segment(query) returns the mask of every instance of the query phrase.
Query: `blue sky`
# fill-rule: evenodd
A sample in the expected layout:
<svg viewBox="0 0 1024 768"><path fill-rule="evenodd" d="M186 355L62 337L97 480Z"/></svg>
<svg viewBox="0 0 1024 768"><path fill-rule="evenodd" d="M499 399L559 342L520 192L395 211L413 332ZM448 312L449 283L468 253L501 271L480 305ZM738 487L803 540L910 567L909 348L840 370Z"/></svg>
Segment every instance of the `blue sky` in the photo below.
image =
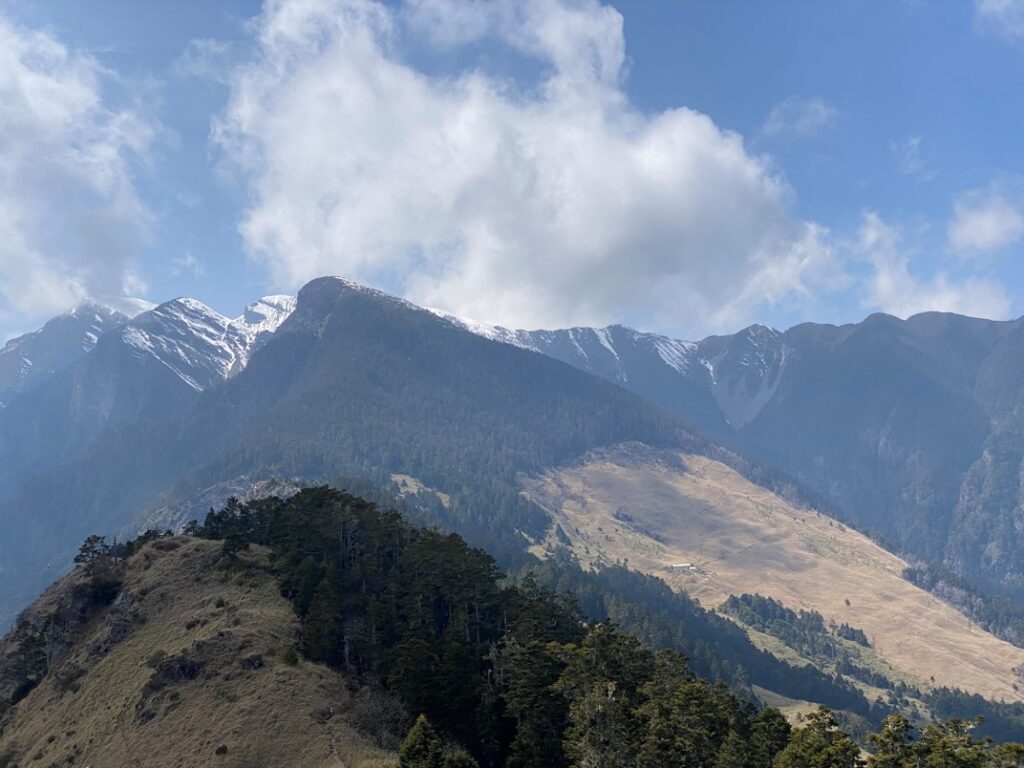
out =
<svg viewBox="0 0 1024 768"><path fill-rule="evenodd" d="M84 296L140 295L154 302L189 294L230 315L259 294L290 292L318 273L345 274L432 306L490 321L525 327L622 322L690 338L759 321L782 328L801 321L847 322L880 310L902 315L935 308L999 318L1022 314L1024 234L1024 4L1019 0L964 2L586 2L574 0L420 0L384 5L361 1L219 2L16 0L0 5L9 55L0 59L0 92L10 117L0 131L0 166L12 169L0 186L8 213L0 227L0 338L25 329Z"/></svg>

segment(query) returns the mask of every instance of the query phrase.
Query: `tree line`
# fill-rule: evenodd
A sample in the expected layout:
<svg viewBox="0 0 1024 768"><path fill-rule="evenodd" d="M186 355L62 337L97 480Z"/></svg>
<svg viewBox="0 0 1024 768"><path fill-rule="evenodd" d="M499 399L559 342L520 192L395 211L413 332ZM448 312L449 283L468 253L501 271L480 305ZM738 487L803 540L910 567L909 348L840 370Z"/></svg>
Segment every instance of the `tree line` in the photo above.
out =
<svg viewBox="0 0 1024 768"><path fill-rule="evenodd" d="M411 526L398 514L340 491L324 487L303 490L291 499L266 498L243 504L233 499L188 532L221 541L228 559L252 543L272 548L282 590L302 621L301 653L361 681L390 690L416 720L402 747L402 766L571 766L606 767L705 766L712 768L852 768L862 764L861 749L827 708L811 714L800 728L792 729L777 709L759 709L720 684L715 685L695 675L682 654L672 650L653 651L609 621L586 622L577 603L527 577L517 584L508 583L486 552L469 547L459 536ZM867 763L879 766L1019 766L1023 748L1013 745L995 746L974 734L975 722L955 719L926 726L918 739L896 713L870 739L876 753Z"/></svg>

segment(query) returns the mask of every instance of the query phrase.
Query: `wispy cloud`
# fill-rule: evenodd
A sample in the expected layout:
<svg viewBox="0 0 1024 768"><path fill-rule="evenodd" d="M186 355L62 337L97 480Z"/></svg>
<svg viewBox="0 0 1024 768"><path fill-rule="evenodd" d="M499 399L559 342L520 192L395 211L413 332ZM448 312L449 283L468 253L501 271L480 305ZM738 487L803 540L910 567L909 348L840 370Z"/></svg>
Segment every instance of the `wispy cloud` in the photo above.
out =
<svg viewBox="0 0 1024 768"><path fill-rule="evenodd" d="M932 180L939 174L926 159L922 145L923 140L921 135L914 135L900 141L893 141L890 146L892 151L896 156L900 172L921 182L927 182Z"/></svg>
<svg viewBox="0 0 1024 768"><path fill-rule="evenodd" d="M1010 301L1001 285L995 281L972 275L957 278L940 271L923 275L914 272L910 265L917 253L899 228L887 222L876 212L866 212L852 251L869 265L869 274L863 286L864 293L861 303L865 309L882 311L904 318L924 311L945 311L990 318L1002 319L1010 316Z"/></svg>
<svg viewBox="0 0 1024 768"><path fill-rule="evenodd" d="M975 22L979 29L1015 43L1024 43L1024 0L975 0Z"/></svg>
<svg viewBox="0 0 1024 768"><path fill-rule="evenodd" d="M818 97L810 97L790 96L773 106L762 127L762 132L765 136L774 137L787 135L805 137L816 135L834 126L838 116L838 108Z"/></svg>
<svg viewBox="0 0 1024 768"><path fill-rule="evenodd" d="M204 264L190 251L186 251L184 255L177 257L172 260L172 271L176 274L188 273L196 277L202 277L206 275L206 269Z"/></svg>

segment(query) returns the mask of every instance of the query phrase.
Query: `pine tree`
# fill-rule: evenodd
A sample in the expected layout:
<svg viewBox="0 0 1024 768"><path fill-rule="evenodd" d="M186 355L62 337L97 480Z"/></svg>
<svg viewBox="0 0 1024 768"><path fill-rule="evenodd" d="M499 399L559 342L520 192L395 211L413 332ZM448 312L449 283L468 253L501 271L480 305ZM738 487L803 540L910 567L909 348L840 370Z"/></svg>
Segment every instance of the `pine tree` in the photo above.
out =
<svg viewBox="0 0 1024 768"><path fill-rule="evenodd" d="M633 768L639 744L640 724L637 711L642 701L640 689L649 680L653 670L651 654L643 648L635 638L618 634L611 622L605 622L593 628L578 647L565 646L566 668L553 688L569 701L569 725L564 734L564 749L573 766L585 766L589 768Z"/></svg>
<svg viewBox="0 0 1024 768"><path fill-rule="evenodd" d="M924 768L983 768L987 765L988 739L980 741L974 739L973 732L979 721L965 721L957 719L951 719L941 723L928 725L924 730L915 750Z"/></svg>
<svg viewBox="0 0 1024 768"><path fill-rule="evenodd" d="M400 746L399 753L399 768L445 768L444 762L444 752L442 742L425 716L421 713Z"/></svg>
<svg viewBox="0 0 1024 768"><path fill-rule="evenodd" d="M874 754L868 759L868 765L872 768L901 768L916 765L912 743L912 726L907 718L899 714L893 714L883 721L880 732L868 736L868 740L874 749Z"/></svg>
<svg viewBox="0 0 1024 768"><path fill-rule="evenodd" d="M735 731L730 731L719 750L714 763L714 768L750 768L750 748L747 742Z"/></svg>
<svg viewBox="0 0 1024 768"><path fill-rule="evenodd" d="M863 764L860 758L860 749L854 741L838 727L838 723L830 710L823 706L807 717L807 724L793 732L788 746L776 757L774 768L860 768Z"/></svg>
<svg viewBox="0 0 1024 768"><path fill-rule="evenodd" d="M771 768L776 756L786 747L789 741L792 729L785 717L777 708L765 708L753 720L751 724L751 768Z"/></svg>

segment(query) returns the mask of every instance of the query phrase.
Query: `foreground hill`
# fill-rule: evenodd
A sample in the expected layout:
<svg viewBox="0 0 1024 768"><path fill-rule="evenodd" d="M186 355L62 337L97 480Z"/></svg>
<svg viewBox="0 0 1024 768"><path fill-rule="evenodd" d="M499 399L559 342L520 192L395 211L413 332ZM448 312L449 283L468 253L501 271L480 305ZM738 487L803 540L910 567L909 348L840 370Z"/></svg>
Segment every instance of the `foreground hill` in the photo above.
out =
<svg viewBox="0 0 1024 768"><path fill-rule="evenodd" d="M670 650L654 651L608 622L585 622L575 602L541 587L531 575L511 585L487 555L450 534L411 526L398 515L350 495L323 487L302 490L289 500L270 497L243 504L233 500L181 537L153 533L119 546L91 536L80 549L77 570L47 591L0 642L0 758L8 768L32 765L205 766L345 766L429 768L620 766L714 765L718 768L860 768L861 749L827 709L809 710L793 728L777 709L763 708L692 673L684 657ZM881 765L1004 766L1017 764L1024 745L991 747L961 721L924 722L918 739L906 715L894 710L876 735L866 735Z"/></svg>
<svg viewBox="0 0 1024 768"><path fill-rule="evenodd" d="M61 616L48 630L52 638L46 662L52 671L0 720L0 763L5 765L184 766L393 766L397 760L350 724L357 694L337 672L292 656L298 621L289 603L281 596L265 550L248 552L230 569L223 568L220 544L194 538L155 539L126 561L123 585L113 605L90 612L75 591L84 579L79 571L52 586L26 616L42 624L53 614ZM0 644L0 664L11 661L13 635ZM14 676L8 665L0 681L10 682Z"/></svg>

